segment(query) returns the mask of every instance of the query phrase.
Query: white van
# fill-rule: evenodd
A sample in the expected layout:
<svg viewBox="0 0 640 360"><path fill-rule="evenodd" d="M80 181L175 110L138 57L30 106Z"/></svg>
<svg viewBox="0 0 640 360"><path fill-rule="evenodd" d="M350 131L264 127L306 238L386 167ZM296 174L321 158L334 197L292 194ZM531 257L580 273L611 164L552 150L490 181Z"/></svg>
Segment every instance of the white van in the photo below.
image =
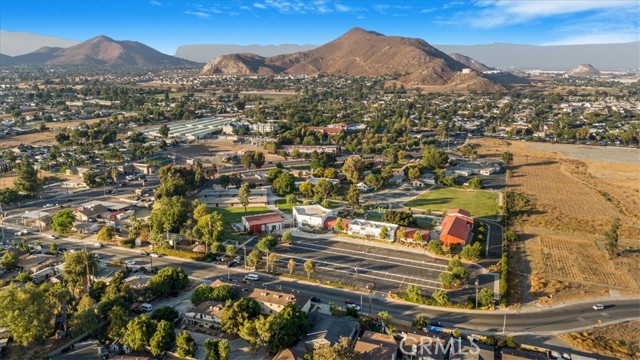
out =
<svg viewBox="0 0 640 360"><path fill-rule="evenodd" d="M244 278L248 280L255 281L259 280L259 275L255 274L247 274Z"/></svg>
<svg viewBox="0 0 640 360"><path fill-rule="evenodd" d="M152 305L147 303L142 303L139 308L144 312L151 312L153 310L153 306Z"/></svg>

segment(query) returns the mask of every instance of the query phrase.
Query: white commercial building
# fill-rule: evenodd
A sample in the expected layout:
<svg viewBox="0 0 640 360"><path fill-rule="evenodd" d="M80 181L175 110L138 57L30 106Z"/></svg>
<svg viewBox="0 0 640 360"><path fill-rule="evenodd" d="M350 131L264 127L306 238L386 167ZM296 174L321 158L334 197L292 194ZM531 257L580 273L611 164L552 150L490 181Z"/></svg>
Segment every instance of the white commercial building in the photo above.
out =
<svg viewBox="0 0 640 360"><path fill-rule="evenodd" d="M292 211L294 223L295 227L305 226L307 227L324 228L324 225L327 218L333 214L333 211L325 208L319 205L308 205L304 206L294 206Z"/></svg>
<svg viewBox="0 0 640 360"><path fill-rule="evenodd" d="M352 236L381 239L391 241L395 241L395 235L398 225L388 223L364 220L360 219L354 219L349 222L347 233ZM386 236L382 239L381 234L383 228L386 228Z"/></svg>

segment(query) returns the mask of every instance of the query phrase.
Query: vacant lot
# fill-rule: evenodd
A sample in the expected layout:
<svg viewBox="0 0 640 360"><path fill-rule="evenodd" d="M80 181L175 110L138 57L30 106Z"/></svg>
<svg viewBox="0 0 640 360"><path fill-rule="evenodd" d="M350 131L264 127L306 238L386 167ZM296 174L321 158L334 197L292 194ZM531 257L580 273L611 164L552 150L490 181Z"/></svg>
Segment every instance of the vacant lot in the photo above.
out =
<svg viewBox="0 0 640 360"><path fill-rule="evenodd" d="M589 352L594 352L606 356L611 356L622 359L636 359L640 358L640 337L637 336L640 332L640 321L631 321L623 323L594 328L588 331L576 333L571 333L560 335L561 339L577 349Z"/></svg>
<svg viewBox="0 0 640 360"><path fill-rule="evenodd" d="M640 258L638 254L640 233L640 198L639 194L640 174L640 150L629 149L560 145L489 139L479 139L479 154L484 157L495 157L507 150L514 154L514 161L511 169L513 176L507 180L509 189L526 194L534 201L535 212L515 228L523 240L517 245L513 255L515 271L522 274L531 274L531 278L522 277L521 301L536 300L543 302L565 301L608 294L609 289L640 293ZM610 260L604 248L604 234L609 228L614 218L621 219L619 246L623 256Z"/></svg>
<svg viewBox="0 0 640 360"><path fill-rule="evenodd" d="M406 203L404 206L440 212L445 212L449 209L460 208L467 210L475 217L482 217L496 215L498 214L498 193L478 190L464 190L452 188L435 188L425 192L416 198Z"/></svg>

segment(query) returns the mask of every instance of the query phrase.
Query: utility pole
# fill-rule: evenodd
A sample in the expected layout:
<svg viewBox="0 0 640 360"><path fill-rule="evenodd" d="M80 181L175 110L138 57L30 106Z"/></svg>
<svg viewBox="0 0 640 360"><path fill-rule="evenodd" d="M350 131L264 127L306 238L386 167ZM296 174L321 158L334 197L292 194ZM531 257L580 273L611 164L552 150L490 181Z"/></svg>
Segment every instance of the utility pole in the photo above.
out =
<svg viewBox="0 0 640 360"><path fill-rule="evenodd" d="M243 245L244 257L244 267L246 271L247 268L247 260L246 249L246 245Z"/></svg>
<svg viewBox="0 0 640 360"><path fill-rule="evenodd" d="M478 293L479 279L476 279L475 282L475 288L476 292L475 299L475 307L477 310L478 306Z"/></svg>

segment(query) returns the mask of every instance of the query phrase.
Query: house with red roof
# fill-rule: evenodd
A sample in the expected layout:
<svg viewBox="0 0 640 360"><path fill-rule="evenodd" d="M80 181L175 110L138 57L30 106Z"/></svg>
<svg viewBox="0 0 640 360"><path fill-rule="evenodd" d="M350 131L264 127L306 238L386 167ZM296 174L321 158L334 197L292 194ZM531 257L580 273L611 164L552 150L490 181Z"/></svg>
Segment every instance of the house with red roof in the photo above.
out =
<svg viewBox="0 0 640 360"><path fill-rule="evenodd" d="M474 222L469 212L462 209L449 209L447 212L442 222L442 230L440 234L440 242L445 246L464 245L471 241L472 234L471 230L472 230Z"/></svg>
<svg viewBox="0 0 640 360"><path fill-rule="evenodd" d="M263 232L271 232L285 228L284 227L283 220L284 220L282 216L274 212L269 213L256 215L244 216L242 218L242 222L246 231L252 234Z"/></svg>

